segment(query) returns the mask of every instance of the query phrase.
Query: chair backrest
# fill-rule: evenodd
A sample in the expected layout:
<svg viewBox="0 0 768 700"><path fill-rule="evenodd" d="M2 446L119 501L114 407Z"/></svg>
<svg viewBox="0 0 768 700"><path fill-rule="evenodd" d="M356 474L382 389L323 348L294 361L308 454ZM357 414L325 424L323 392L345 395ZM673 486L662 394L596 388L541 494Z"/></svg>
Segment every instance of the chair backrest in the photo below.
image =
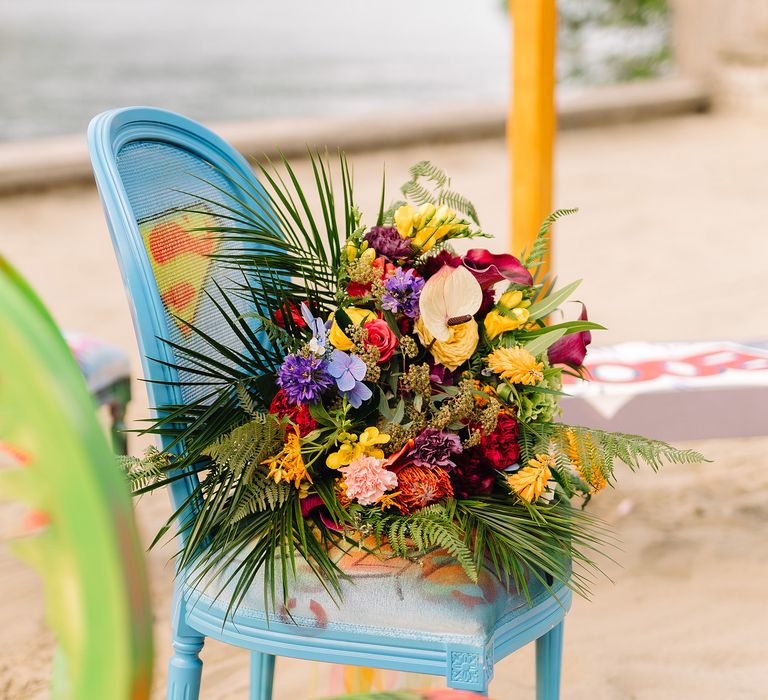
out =
<svg viewBox="0 0 768 700"><path fill-rule="evenodd" d="M211 386L178 386L175 382L199 379L167 365L185 365L185 360L166 341L215 355L208 344L184 325L185 320L237 352L244 345L223 321L213 300L220 300L217 286L233 288L231 266L209 256L235 244L193 229L232 225L222 217L233 214L217 205L237 206L235 199L243 200L245 188L252 199L249 206L266 210L266 198L249 165L241 155L220 138L194 121L164 110L137 107L106 112L96 117L89 126L88 141L94 172L128 295L143 365L151 407L189 404L209 393ZM189 497L199 481L190 475L171 484L172 499L177 509ZM250 310L243 299L238 300L241 313ZM232 365L226 357L217 356L221 364ZM190 514L181 513L182 522ZM232 183L245 183L243 189Z"/></svg>
<svg viewBox="0 0 768 700"><path fill-rule="evenodd" d="M95 416L95 408L72 354L44 307L17 274L0 257L0 496L23 502L28 511L20 527L22 536L11 543L17 555L36 568L43 578L47 619L57 636L61 663L56 663L52 696L61 700L137 700L149 698L152 658L152 629L146 573L126 483Z"/></svg>

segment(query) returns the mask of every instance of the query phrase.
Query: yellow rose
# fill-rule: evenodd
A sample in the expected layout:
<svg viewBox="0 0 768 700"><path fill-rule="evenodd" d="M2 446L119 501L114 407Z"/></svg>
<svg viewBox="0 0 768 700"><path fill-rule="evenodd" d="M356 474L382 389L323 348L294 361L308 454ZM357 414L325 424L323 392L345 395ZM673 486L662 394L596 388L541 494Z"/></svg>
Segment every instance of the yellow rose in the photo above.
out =
<svg viewBox="0 0 768 700"><path fill-rule="evenodd" d="M352 349L353 345L352 341L345 335L335 320L334 321L329 333L329 339L333 346L338 349L344 351L348 351ZM368 321L376 318L376 314L372 311L355 307L343 309L354 325L361 326Z"/></svg>
<svg viewBox="0 0 768 700"><path fill-rule="evenodd" d="M443 342L435 340L420 318L415 325L415 329L425 347L429 349L435 360L452 371L456 369L467 360L474 352L479 341L478 326L474 319L458 325L450 327L450 338Z"/></svg>

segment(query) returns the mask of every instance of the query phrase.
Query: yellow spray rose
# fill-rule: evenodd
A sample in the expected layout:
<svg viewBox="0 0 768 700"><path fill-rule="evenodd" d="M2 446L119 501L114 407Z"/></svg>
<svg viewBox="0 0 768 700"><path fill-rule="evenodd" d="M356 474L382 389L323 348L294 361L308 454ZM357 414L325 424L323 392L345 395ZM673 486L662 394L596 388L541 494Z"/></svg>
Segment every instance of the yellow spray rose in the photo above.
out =
<svg viewBox="0 0 768 700"><path fill-rule="evenodd" d="M334 320L329 333L329 339L332 345L336 348L343 351L350 351L353 347L353 343L343 332L335 320ZM368 321L376 318L375 312L365 309L354 307L343 309L354 325L361 326Z"/></svg>
<svg viewBox="0 0 768 700"><path fill-rule="evenodd" d="M425 347L429 349L435 360L452 371L456 369L472 356L477 346L479 339L478 326L474 319L458 325L450 327L450 337L445 341L437 341L424 324L421 318L415 323L415 329Z"/></svg>

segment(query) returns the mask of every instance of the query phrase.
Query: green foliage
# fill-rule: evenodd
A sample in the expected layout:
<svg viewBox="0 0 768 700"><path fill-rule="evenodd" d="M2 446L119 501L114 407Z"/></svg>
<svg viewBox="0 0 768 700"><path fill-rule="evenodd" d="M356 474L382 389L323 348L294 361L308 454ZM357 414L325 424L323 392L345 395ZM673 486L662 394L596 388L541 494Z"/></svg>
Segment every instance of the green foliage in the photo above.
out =
<svg viewBox="0 0 768 700"><path fill-rule="evenodd" d="M645 465L657 471L664 463L679 464L688 464L706 462L704 455L692 449L678 449L665 442L637 435L606 431L578 426L571 426L560 423L538 423L534 425L521 423L520 441L522 453L522 460L526 462L538 452L546 451L550 441L554 441L560 451L567 452L569 445L568 432L573 436L579 460L582 464L589 465L602 471L604 477L608 480L612 479L615 462L620 462L635 470Z"/></svg>
<svg viewBox="0 0 768 700"><path fill-rule="evenodd" d="M526 267L533 270L541 265L549 251L551 230L554 223L561 218L574 214L579 210L575 208L568 209L559 209L551 213L544 221L541 225L530 251L523 251L520 257Z"/></svg>
<svg viewBox="0 0 768 700"><path fill-rule="evenodd" d="M434 504L409 515L382 513L376 510L366 513L361 509L355 509L352 514L359 513L366 526L370 526L378 541L388 541L394 554L399 557L410 558L424 553L436 547L447 550L461 565L469 578L476 582L478 578L478 568L474 555L465 542L465 533L456 526L452 512L442 504Z"/></svg>
<svg viewBox="0 0 768 700"><path fill-rule="evenodd" d="M146 450L142 458L130 456L117 456L118 464L127 476L132 490L140 490L157 483L162 479L170 464L170 460L168 455L159 451L156 447L150 446Z"/></svg>
<svg viewBox="0 0 768 700"><path fill-rule="evenodd" d="M444 204L458 212L470 218L475 224L480 225L477 212L473 204L465 197L455 192L450 189L450 179L444 171L428 161L422 161L409 168L411 178L401 186L401 190L404 196L417 204L433 203Z"/></svg>
<svg viewBox="0 0 768 700"><path fill-rule="evenodd" d="M456 501L456 520L473 551L477 566L488 564L507 587L513 587L529 596L529 580L537 580L548 588L552 582L567 586L587 597L592 573L599 571L598 565L590 558L589 553L604 547L608 540L600 532L605 528L598 520L583 511L573 509L566 500L556 500L553 504L544 506L531 505L522 500L512 501L505 497L488 496Z"/></svg>
<svg viewBox="0 0 768 700"><path fill-rule="evenodd" d="M260 473L261 478L248 483L237 507L232 514L231 525L235 524L251 515L268 509L275 510L284 505L288 499L293 489L290 485L285 482L276 483L272 480L267 478L265 473Z"/></svg>
<svg viewBox="0 0 768 700"><path fill-rule="evenodd" d="M280 450L284 432L283 427L273 414L266 413L257 414L250 422L235 428L227 434L221 436L200 453L204 456L210 457L219 469L230 471L237 476L242 475L248 482L263 461Z"/></svg>

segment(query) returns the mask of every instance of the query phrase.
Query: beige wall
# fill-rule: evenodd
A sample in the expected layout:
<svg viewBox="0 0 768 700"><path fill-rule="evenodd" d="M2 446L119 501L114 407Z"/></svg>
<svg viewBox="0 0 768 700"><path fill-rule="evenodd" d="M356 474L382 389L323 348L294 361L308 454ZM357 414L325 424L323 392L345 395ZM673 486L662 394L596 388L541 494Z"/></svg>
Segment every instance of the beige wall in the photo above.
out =
<svg viewBox="0 0 768 700"><path fill-rule="evenodd" d="M704 80L713 88L717 102L721 107L764 111L768 112L768 0L672 0L674 19L674 47L678 68L682 74Z"/></svg>

